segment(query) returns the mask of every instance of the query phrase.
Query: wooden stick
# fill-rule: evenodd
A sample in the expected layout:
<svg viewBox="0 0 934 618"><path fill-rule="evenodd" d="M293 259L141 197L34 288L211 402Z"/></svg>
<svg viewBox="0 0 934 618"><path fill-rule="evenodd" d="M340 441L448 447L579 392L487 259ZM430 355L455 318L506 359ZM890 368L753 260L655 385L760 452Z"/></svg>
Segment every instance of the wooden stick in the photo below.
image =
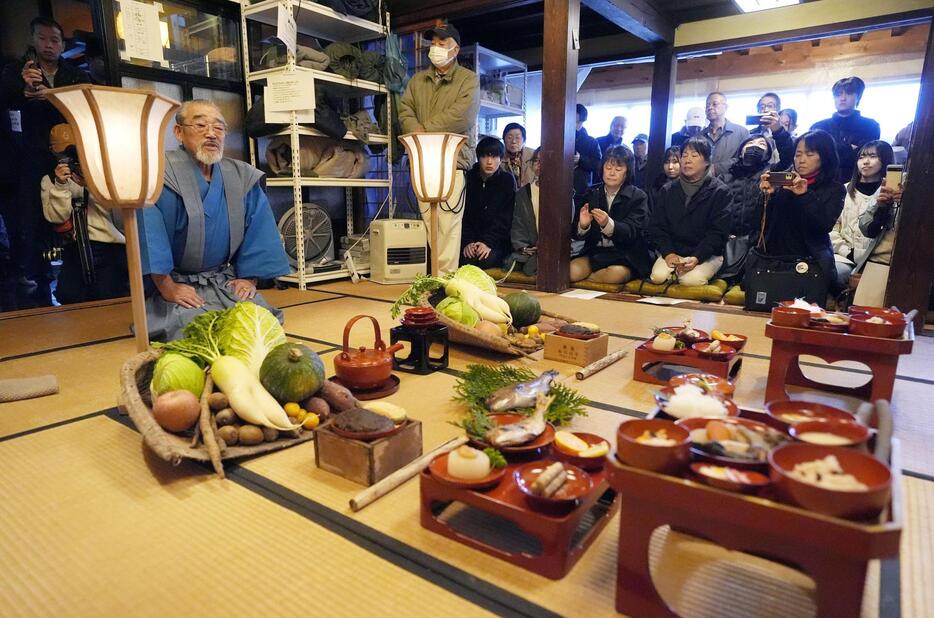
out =
<svg viewBox="0 0 934 618"><path fill-rule="evenodd" d="M608 355L601 359L582 368L575 373L578 380L583 380L620 360L628 355L628 350L620 350Z"/></svg>
<svg viewBox="0 0 934 618"><path fill-rule="evenodd" d="M350 506L353 511L359 511L381 497L385 495L403 483L421 472L436 457L442 454L447 453L467 443L469 439L465 436L450 440L427 454L401 468L380 481L359 493L350 500Z"/></svg>
<svg viewBox="0 0 934 618"><path fill-rule="evenodd" d="M211 462L217 474L221 479L225 478L219 445L216 440L216 435L212 429L213 419L209 404L209 396L213 390L213 380L209 372L206 378L205 384L201 399L201 412L199 420L203 441L210 457Z"/></svg>
<svg viewBox="0 0 934 618"><path fill-rule="evenodd" d="M137 352L144 352L149 348L148 329L146 314L140 255L139 235L135 209L125 208L121 210L124 228L131 298L133 320Z"/></svg>

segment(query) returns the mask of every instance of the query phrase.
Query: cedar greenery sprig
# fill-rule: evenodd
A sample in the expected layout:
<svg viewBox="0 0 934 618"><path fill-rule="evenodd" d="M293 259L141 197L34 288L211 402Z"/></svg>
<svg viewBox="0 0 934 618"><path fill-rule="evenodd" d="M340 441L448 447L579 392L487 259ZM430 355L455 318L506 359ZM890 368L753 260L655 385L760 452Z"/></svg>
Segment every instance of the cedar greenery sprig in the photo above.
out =
<svg viewBox="0 0 934 618"><path fill-rule="evenodd" d="M477 364L470 364L462 378L458 380L454 388L455 392L454 400L467 405L467 413L462 420L453 424L464 429L470 437L480 438L494 426L485 403L486 398L501 387L535 379L537 375L529 369L507 365L493 366ZM558 382L552 382L551 392L555 397L545 415L546 420L555 425L567 425L575 415L587 415L585 406L590 401L576 391ZM514 410L518 413L530 414L533 407Z"/></svg>

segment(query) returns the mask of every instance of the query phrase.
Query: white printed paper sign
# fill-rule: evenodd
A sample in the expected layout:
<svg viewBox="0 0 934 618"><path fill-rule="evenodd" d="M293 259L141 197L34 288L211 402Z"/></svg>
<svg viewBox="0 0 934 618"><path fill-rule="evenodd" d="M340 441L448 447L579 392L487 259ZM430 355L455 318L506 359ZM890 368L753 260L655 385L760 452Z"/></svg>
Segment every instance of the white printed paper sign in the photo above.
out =
<svg viewBox="0 0 934 618"><path fill-rule="evenodd" d="M276 37L285 44L288 49L294 54L296 50L297 26L291 11L286 9L283 4L279 4L277 16L277 32Z"/></svg>
<svg viewBox="0 0 934 618"><path fill-rule="evenodd" d="M120 16L123 27L125 50L128 57L163 63L164 59L161 37L159 14L159 7L134 0L122 0Z"/></svg>

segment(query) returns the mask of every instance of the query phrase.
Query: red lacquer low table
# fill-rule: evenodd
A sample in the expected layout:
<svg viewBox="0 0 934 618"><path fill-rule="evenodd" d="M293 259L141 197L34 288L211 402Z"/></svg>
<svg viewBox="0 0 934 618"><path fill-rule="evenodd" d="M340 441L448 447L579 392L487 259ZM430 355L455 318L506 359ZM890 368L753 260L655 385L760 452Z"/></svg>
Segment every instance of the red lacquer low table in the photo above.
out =
<svg viewBox="0 0 934 618"><path fill-rule="evenodd" d="M616 610L629 616L674 618L678 615L664 602L653 584L649 563L649 546L653 531L660 526L669 525L679 532L708 540L727 549L744 552L780 562L807 574L815 581L818 617L859 616L862 602L868 564L871 560L898 557L902 523L900 468L898 464L898 442L893 440L892 460L893 490L890 506L879 522L863 523L825 516L763 498L724 491L684 478L659 474L628 466L618 461L614 451L609 455L606 471L610 486L619 491L620 515ZM769 598L765 590L763 602Z"/></svg>
<svg viewBox="0 0 934 618"><path fill-rule="evenodd" d="M514 470L527 462L509 462L504 476L497 486L484 492L454 487L435 479L427 468L419 474L421 499L420 520L423 527L551 579L559 579L565 576L593 542L619 508L619 501L614 490L608 485L605 470L589 471L595 488L572 510L550 514L532 508L514 480ZM509 521L526 534L536 539L542 551L536 554L499 547L484 539L467 534L443 520L443 510L453 502L458 502Z"/></svg>
<svg viewBox="0 0 934 618"><path fill-rule="evenodd" d="M737 377L742 365L742 352L735 353L726 360L715 360L703 357L693 349L686 349L679 353L675 354L670 353L666 354L654 352L643 343L635 349L634 359L633 380L660 385L667 385L671 376L692 372L683 370L686 366L699 372L712 374L733 381Z"/></svg>
<svg viewBox="0 0 934 618"><path fill-rule="evenodd" d="M767 322L764 335L772 339L771 359L765 397L766 402L787 398L786 385L792 385L853 396L870 401L882 399L891 401L899 356L911 353L914 340L913 324L909 321L902 338L894 339L871 337L803 328L782 327ZM818 382L805 377L800 368L799 359L801 355L815 356L829 363L841 361L853 361L865 364L872 372L872 379L860 387L849 387Z"/></svg>

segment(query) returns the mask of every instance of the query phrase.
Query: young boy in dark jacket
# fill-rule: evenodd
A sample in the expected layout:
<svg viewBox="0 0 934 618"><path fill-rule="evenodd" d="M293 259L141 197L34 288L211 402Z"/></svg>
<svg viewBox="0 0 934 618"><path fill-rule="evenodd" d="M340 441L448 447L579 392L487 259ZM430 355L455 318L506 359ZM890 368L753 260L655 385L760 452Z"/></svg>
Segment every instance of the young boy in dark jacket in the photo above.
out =
<svg viewBox="0 0 934 618"><path fill-rule="evenodd" d="M460 265L471 264L483 268L492 268L502 266L506 256L510 254L510 237L516 188L514 176L500 168L505 151L502 142L495 138L485 137L479 141L476 150L478 161L466 175L466 200L462 226Z"/></svg>
<svg viewBox="0 0 934 618"><path fill-rule="evenodd" d="M691 286L705 285L722 266L724 248L729 234L731 197L729 189L723 182L708 174L711 152L709 143L703 138L692 138L682 146L679 178L663 186L651 214L651 219L645 234L646 239L659 254L650 276L653 283L662 284L675 274L680 284Z"/></svg>
<svg viewBox="0 0 934 618"><path fill-rule="evenodd" d="M855 166L859 150L866 142L880 139L880 125L873 119L862 117L857 108L865 89L865 83L858 77L849 77L837 81L832 89L836 111L831 118L816 122L811 127L811 131L820 130L828 132L835 141L838 161L835 177L842 183L848 182Z"/></svg>

